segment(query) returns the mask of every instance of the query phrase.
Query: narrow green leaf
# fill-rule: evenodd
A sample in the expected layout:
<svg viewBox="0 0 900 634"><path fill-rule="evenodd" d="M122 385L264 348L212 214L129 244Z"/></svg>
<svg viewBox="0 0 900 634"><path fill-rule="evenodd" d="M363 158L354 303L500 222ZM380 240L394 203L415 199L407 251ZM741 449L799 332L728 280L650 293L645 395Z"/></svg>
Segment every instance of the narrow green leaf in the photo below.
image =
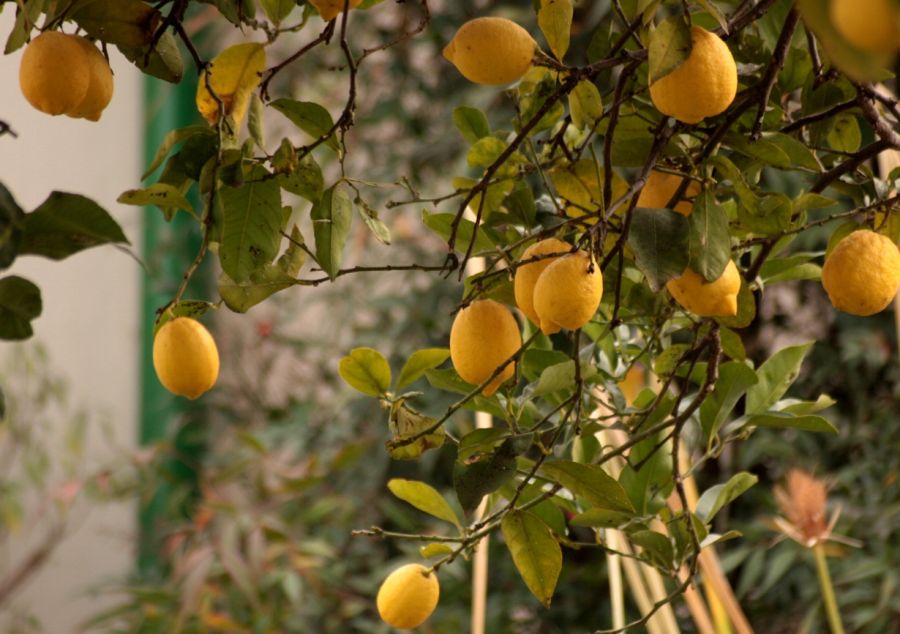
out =
<svg viewBox="0 0 900 634"><path fill-rule="evenodd" d="M189 212L193 212L193 207L180 190L173 186L163 183L156 183L146 188L129 190L125 191L117 198L117 202L122 204L142 206L155 205L165 213L167 218L171 218L175 210L181 209Z"/></svg>
<svg viewBox="0 0 900 634"><path fill-rule="evenodd" d="M754 370L743 362L733 361L722 364L719 370L719 378L712 393L702 404L700 408L700 420L701 426L708 439L712 440L715 436L722 424L726 422L739 399L745 394L747 390L759 381Z"/></svg>
<svg viewBox="0 0 900 634"><path fill-rule="evenodd" d="M0 270L8 268L17 257L21 240L22 226L25 214L8 189L0 182Z"/></svg>
<svg viewBox="0 0 900 634"><path fill-rule="evenodd" d="M515 565L526 585L535 597L546 607L550 605L562 566L562 551L557 541L553 538L551 530L545 523L531 513L519 511L515 511L506 515L501 522L501 528L505 542Z"/></svg>
<svg viewBox="0 0 900 634"><path fill-rule="evenodd" d="M679 13L664 20L650 33L648 52L649 76L648 80L651 84L671 73L687 59L692 49L692 43L690 27L683 15Z"/></svg>
<svg viewBox="0 0 900 634"><path fill-rule="evenodd" d="M8 276L0 280L0 339L11 340L20 340L30 338L33 332L30 322L42 313L42 302L39 288L31 282L19 276Z"/></svg>
<svg viewBox="0 0 900 634"><path fill-rule="evenodd" d="M69 16L92 37L114 45L128 47L140 47L148 45L152 42L154 34L162 18L160 12L140 0L87 0L79 3Z"/></svg>
<svg viewBox="0 0 900 634"><path fill-rule="evenodd" d="M102 208L93 201L80 195L54 191L40 206L31 213L25 215L22 224L22 234L19 249L19 255L31 254L43 256L56 260L60 260L87 248L112 243L129 243L117 222Z"/></svg>
<svg viewBox="0 0 900 634"><path fill-rule="evenodd" d="M490 136L490 127L486 115L480 110L476 108L468 106L460 106L455 108L452 115L454 123L466 141L470 144L476 143L479 139Z"/></svg>
<svg viewBox="0 0 900 634"><path fill-rule="evenodd" d="M445 543L433 542L419 548L419 552L422 557L426 559L437 557L441 557L452 553L453 549L450 545Z"/></svg>
<svg viewBox="0 0 900 634"><path fill-rule="evenodd" d="M542 473L571 491L578 497L582 498L591 506L619 512L634 513L634 508L622 486L598 465L590 465L558 460L551 460L544 463L541 467Z"/></svg>
<svg viewBox="0 0 900 634"><path fill-rule="evenodd" d="M387 485L389 490L398 498L406 502L425 513L453 524L462 532L462 527L456 514L441 494L431 486L423 482L396 478L390 480Z"/></svg>
<svg viewBox="0 0 900 634"><path fill-rule="evenodd" d="M548 43L556 59L562 61L569 47L573 13L573 5L572 0L541 0L541 5L538 14L538 24Z"/></svg>
<svg viewBox="0 0 900 634"><path fill-rule="evenodd" d="M710 282L714 281L720 277L731 258L731 244L728 226L728 218L724 211L716 202L712 193L708 190L702 192L695 200L692 213L689 217L690 231L690 268Z"/></svg>
<svg viewBox="0 0 900 634"><path fill-rule="evenodd" d="M838 433L836 426L823 417L815 415L795 415L788 412L768 412L751 416L745 426L753 426L796 429L815 432Z"/></svg>
<svg viewBox="0 0 900 634"><path fill-rule="evenodd" d="M706 490L697 502L695 513L704 523L709 523L721 509L757 483L758 477L747 472L740 472L731 477L726 483L713 486Z"/></svg>
<svg viewBox="0 0 900 634"><path fill-rule="evenodd" d="M213 137L214 133L208 126L196 124L173 130L167 133L159 147L153 159L143 175L141 176L141 180L147 179L163 162L170 152L179 144L194 136L199 135Z"/></svg>
<svg viewBox="0 0 900 634"><path fill-rule="evenodd" d="M759 382L747 391L746 414L753 414L762 413L774 404L787 390L797 377L804 359L814 342L809 342L804 344L787 347L777 352L764 363L757 371Z"/></svg>
<svg viewBox="0 0 900 634"><path fill-rule="evenodd" d="M674 549L670 540L667 536L652 530L641 530L628 534L629 540L634 544L640 547L643 555L649 562L658 567L667 570L671 570L674 566Z"/></svg>
<svg viewBox="0 0 900 634"><path fill-rule="evenodd" d="M463 462L468 461L471 457L492 452L495 448L509 436L509 431L501 427L489 427L475 429L463 436L460 441L457 451L457 456L458 460Z"/></svg>
<svg viewBox="0 0 900 634"><path fill-rule="evenodd" d="M117 46L124 56L143 72L151 76L176 84L180 82L184 74L184 63L177 39L172 30L166 30L152 48L148 45L141 47L130 47L122 45ZM149 60L147 54L149 49Z"/></svg>
<svg viewBox="0 0 900 634"><path fill-rule="evenodd" d="M316 246L316 258L321 268L333 279L339 270L343 255L343 251L351 227L353 208L352 202L344 191L335 185L324 192L319 202L314 205L311 212Z"/></svg>
<svg viewBox="0 0 900 634"><path fill-rule="evenodd" d="M313 140L317 140L329 133L335 125L330 113L322 106L313 102L299 101L287 98L280 98L268 104L285 116L299 128L311 136ZM336 136L332 133L325 142L327 146L339 153L339 142Z"/></svg>
<svg viewBox="0 0 900 634"><path fill-rule="evenodd" d="M339 372L344 381L356 390L368 395L377 397L383 395L389 390L391 382L391 371L387 360L375 349L364 347L360 347L352 350L349 355L341 359L339 366Z"/></svg>
<svg viewBox="0 0 900 634"><path fill-rule="evenodd" d="M388 245L391 243L391 234L389 229L379 218L377 212L360 198L358 198L356 207L360 216L375 238L383 244Z"/></svg>
<svg viewBox="0 0 900 634"><path fill-rule="evenodd" d="M431 348L416 351L408 358L401 371L397 380L396 388L398 391L411 384L423 376L426 371L437 367L444 363L450 356L449 349L443 348Z"/></svg>
<svg viewBox="0 0 900 634"><path fill-rule="evenodd" d="M6 43L4 54L8 55L22 46L28 41L32 28L36 25L41 14L45 7L46 0L33 0L25 3L25 10L17 10L16 15L15 22Z"/></svg>
<svg viewBox="0 0 900 634"><path fill-rule="evenodd" d="M728 23L727 19L715 5L709 0L697 0L699 4L703 7L705 11L713 17L721 27L726 34L728 34Z"/></svg>
<svg viewBox="0 0 900 634"><path fill-rule="evenodd" d="M689 264L690 234L690 224L687 218L676 212L666 209L635 208L632 212L632 223L627 242L634 253L637 266L646 277L649 285L654 292L660 291L667 281L681 275Z"/></svg>
<svg viewBox="0 0 900 634"><path fill-rule="evenodd" d="M268 174L265 170L254 170L247 181L238 187L222 186L217 192L222 206L223 219L221 230L219 257L222 268L231 279L239 283L248 280L252 272L272 262L281 245L282 214L280 187L274 178L267 178Z"/></svg>
<svg viewBox="0 0 900 634"><path fill-rule="evenodd" d="M451 229L455 214L447 213L429 213L423 209L422 216L424 224L435 233L445 240L449 240ZM475 224L463 218L459 223L455 247L457 251L465 252L472 239ZM476 238L473 255L495 250L495 244L489 236L489 229L480 225Z"/></svg>

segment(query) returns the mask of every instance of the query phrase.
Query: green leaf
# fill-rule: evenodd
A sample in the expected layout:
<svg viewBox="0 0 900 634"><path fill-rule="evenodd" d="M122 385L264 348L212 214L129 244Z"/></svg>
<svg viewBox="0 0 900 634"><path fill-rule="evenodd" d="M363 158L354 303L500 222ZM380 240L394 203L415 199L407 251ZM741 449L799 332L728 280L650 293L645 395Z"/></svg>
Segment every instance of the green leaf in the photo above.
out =
<svg viewBox="0 0 900 634"><path fill-rule="evenodd" d="M690 224L688 219L679 213L666 209L635 208L632 212L632 222L627 242L634 253L637 267L646 277L649 285L654 292L659 292L667 281L681 275L689 264Z"/></svg>
<svg viewBox="0 0 900 634"><path fill-rule="evenodd" d="M25 215L22 225L22 232L19 255L29 254L42 256L56 260L60 260L85 249L105 244L116 243L129 244L121 228L107 212L93 201L80 195L54 191L40 206L31 213Z"/></svg>
<svg viewBox="0 0 900 634"><path fill-rule="evenodd" d="M12 195L4 185L0 182L0 269L4 269L10 266L17 256L21 240L22 226L25 214Z"/></svg>
<svg viewBox="0 0 900 634"><path fill-rule="evenodd" d="M787 390L797 377L804 359L814 342L783 348L761 365L757 372L759 382L747 391L746 410L747 414L753 414L762 413L774 404Z"/></svg>
<svg viewBox="0 0 900 634"><path fill-rule="evenodd" d="M721 365L719 369L719 378L712 393L701 405L699 414L701 426L708 439L712 440L722 425L728 418L738 401L747 391L751 387L757 383L758 379L755 371L743 362L733 361Z"/></svg>
<svg viewBox="0 0 900 634"><path fill-rule="evenodd" d="M710 0L696 0L702 6L704 10L712 16L721 27L726 34L728 33L728 22L726 18Z"/></svg>
<svg viewBox="0 0 900 634"><path fill-rule="evenodd" d="M357 203L356 208L366 225L377 240L383 244L388 245L391 243L391 234L389 228L382 222L378 216L377 211L366 203L361 198L357 198Z"/></svg>
<svg viewBox="0 0 900 634"><path fill-rule="evenodd" d="M419 552L421 557L428 559L436 557L442 557L452 553L453 549L450 545L445 543L433 542L420 547Z"/></svg>
<svg viewBox="0 0 900 634"><path fill-rule="evenodd" d="M667 496L673 487L671 454L667 449L663 431L638 443L630 450L628 462L619 477L619 482L627 493L630 500L638 514L654 513L664 506ZM665 419L671 412L675 404L675 396L666 394L660 403L647 417L642 423L642 428L649 428Z"/></svg>
<svg viewBox="0 0 900 634"><path fill-rule="evenodd" d="M162 18L158 10L139 0L79 0L69 15L72 19L92 37L114 45L126 47L142 47L150 44Z"/></svg>
<svg viewBox="0 0 900 634"><path fill-rule="evenodd" d="M562 552L549 527L537 517L526 511L513 511L505 516L501 523L503 537L515 565L527 587L538 600L546 607L550 605L562 566Z"/></svg>
<svg viewBox="0 0 900 634"><path fill-rule="evenodd" d="M426 371L437 367L444 363L450 356L449 348L431 348L416 351L408 358L401 371L397 380L396 389L400 390L416 381L424 375Z"/></svg>
<svg viewBox="0 0 900 634"><path fill-rule="evenodd" d="M335 124L330 113L322 106L313 102L299 101L287 98L280 98L268 104L285 116L299 128L311 136L315 141L330 133ZM332 133L324 143L338 153L340 149L338 138Z"/></svg>
<svg viewBox="0 0 900 634"><path fill-rule="evenodd" d="M387 484L389 490L398 498L406 502L425 513L453 524L462 532L462 527L456 514L441 494L431 486L423 482L396 478L390 480Z"/></svg>
<svg viewBox="0 0 900 634"><path fill-rule="evenodd" d="M598 89L594 83L588 80L581 80L575 87L568 97L569 107L572 122L578 130L592 129L603 116L602 98Z"/></svg>
<svg viewBox="0 0 900 634"><path fill-rule="evenodd" d="M456 214L448 213L429 213L423 209L422 216L424 224L447 242L450 238L452 224ZM472 239L474 228L474 223L466 219L460 219L455 247L458 252L465 252ZM477 255L495 250L495 244L488 235L488 228L480 226L477 235L472 255Z"/></svg>
<svg viewBox="0 0 900 634"><path fill-rule="evenodd" d="M217 305L203 300L180 300L175 304L169 306L163 313L159 314L154 324L153 334L155 335L164 324L178 317L188 317L194 319L198 319L211 310L217 309Z"/></svg>
<svg viewBox="0 0 900 634"><path fill-rule="evenodd" d="M727 215L716 202L711 191L703 191L695 200L692 212L688 219L690 227L690 268L710 282L714 281L720 277L731 258L731 246Z"/></svg>
<svg viewBox="0 0 900 634"><path fill-rule="evenodd" d="M459 461L466 462L472 457L483 454L491 453L497 445L504 441L509 435L509 431L501 427L489 427L485 428L478 428L468 433L461 438L457 451L457 457Z"/></svg>
<svg viewBox="0 0 900 634"><path fill-rule="evenodd" d="M198 135L213 138L215 134L208 126L196 124L173 130L167 133L159 147L153 159L143 175L141 176L141 180L147 179L163 162L168 155L178 144L183 143L190 138Z"/></svg>
<svg viewBox="0 0 900 634"><path fill-rule="evenodd" d="M561 363L545 368L541 374L533 393L534 396L541 396L562 390L568 391L574 388L575 384L575 365L573 360L569 359Z"/></svg>
<svg viewBox="0 0 900 634"><path fill-rule="evenodd" d="M397 460L412 460L417 458L429 449L442 447L446 435L442 427L436 425L438 420L422 414L406 406L405 399L400 398L391 404L389 420L389 426L392 436L385 444L391 458Z"/></svg>
<svg viewBox="0 0 900 634"><path fill-rule="evenodd" d="M749 418L745 426L752 426L782 428L789 428L815 432L837 433L838 431L835 425L823 417L815 415L803 415L799 416L786 412L765 412L767 413L754 415Z"/></svg>
<svg viewBox="0 0 900 634"><path fill-rule="evenodd" d="M279 174L278 181L281 187L291 193L302 197L310 202L315 203L321 199L324 189L324 180L320 167L311 155L308 155L288 172Z"/></svg>
<svg viewBox="0 0 900 634"><path fill-rule="evenodd" d="M696 506L695 514L705 523L709 523L721 509L756 484L759 477L747 472L740 472L731 477L726 483L713 486L706 490L699 499Z"/></svg>
<svg viewBox="0 0 900 634"><path fill-rule="evenodd" d="M480 110L476 108L468 106L460 106L455 108L452 115L454 123L466 141L470 144L475 144L478 140L490 136L490 127L486 115Z"/></svg>
<svg viewBox="0 0 900 634"><path fill-rule="evenodd" d="M154 205L164 212L167 219L171 218L178 208L193 213L193 207L180 190L170 185L162 183L156 183L144 189L136 189L124 191L116 200L122 204L142 206Z"/></svg>
<svg viewBox="0 0 900 634"><path fill-rule="evenodd" d="M288 16L297 5L297 0L259 0L262 8L269 20L277 25Z"/></svg>
<svg viewBox="0 0 900 634"><path fill-rule="evenodd" d="M149 60L147 54L150 45L139 47L130 47L121 45L117 46L124 56L143 72L168 82L178 84L184 75L184 61L182 57L177 39L172 30L166 30L150 51Z"/></svg>
<svg viewBox="0 0 900 634"><path fill-rule="evenodd" d="M480 139L472 145L467 154L467 162L470 167L487 167L493 164L508 147L507 143L493 136L488 136Z"/></svg>
<svg viewBox="0 0 900 634"><path fill-rule="evenodd" d="M544 463L541 467L541 471L548 477L571 491L577 497L582 498L592 506L614 511L629 513L634 513L634 508L622 486L598 465L589 465L566 461L552 460Z"/></svg>
<svg viewBox="0 0 900 634"><path fill-rule="evenodd" d="M612 511L595 507L587 510L573 517L569 522L575 526L580 526L600 528L616 528L628 522L634 518L633 513L625 513L617 511Z"/></svg>
<svg viewBox="0 0 900 634"><path fill-rule="evenodd" d="M858 121L856 117L849 113L845 112L837 115L833 120L829 131L827 135L827 140L830 147L835 150L840 152L855 153L860 149L862 141L862 137Z"/></svg>
<svg viewBox="0 0 900 634"><path fill-rule="evenodd" d="M465 277L463 298L488 298L509 305L515 305L515 298L513 281L509 275L503 274L497 275L495 270L493 276L489 271Z"/></svg>
<svg viewBox="0 0 900 634"><path fill-rule="evenodd" d="M348 237L352 221L353 205L346 193L336 184L324 192L319 202L314 205L311 211L316 247L316 258L320 266L333 280L340 269L345 244Z"/></svg>
<svg viewBox="0 0 900 634"><path fill-rule="evenodd" d="M376 397L381 396L389 390L391 382L391 371L387 360L376 350L366 347L360 347L352 350L349 355L341 359L339 366L339 372L344 381L359 392Z"/></svg>
<svg viewBox="0 0 900 634"><path fill-rule="evenodd" d="M30 338L33 332L30 322L42 313L42 302L39 288L31 282L19 276L8 276L0 280L0 339L11 340L20 340Z"/></svg>
<svg viewBox="0 0 900 634"><path fill-rule="evenodd" d="M247 279L239 283L234 281L224 272L220 273L218 281L218 291L228 308L236 312L243 313L276 293L291 287L296 283L295 278L285 272L282 268L275 264L267 264L262 267L253 271Z"/></svg>
<svg viewBox="0 0 900 634"><path fill-rule="evenodd" d="M538 24L556 58L562 61L569 47L572 24L573 12L572 0L541 0L541 5L538 14Z"/></svg>
<svg viewBox="0 0 900 634"><path fill-rule="evenodd" d="M677 14L664 20L650 33L648 51L649 76L647 81L651 84L671 73L681 65L690 55L692 48L692 41L690 27L683 15Z"/></svg>
<svg viewBox="0 0 900 634"><path fill-rule="evenodd" d="M457 461L454 466L453 479L454 488L461 505L466 512L474 510L479 504L484 496L497 490L516 475L516 459L511 443L507 440L490 454L480 456L477 460L464 463Z"/></svg>
<svg viewBox="0 0 900 634"><path fill-rule="evenodd" d="M254 170L251 176L254 180L248 180L238 187L223 186L218 189L218 196L222 204L223 218L221 230L219 257L222 268L231 279L239 283L248 280L252 272L272 262L278 252L282 237L281 233L283 218L279 184L263 170Z"/></svg>
<svg viewBox="0 0 900 634"><path fill-rule="evenodd" d="M265 136L264 105L258 93L253 92L250 97L250 104L248 118L248 130L253 141L262 152L266 152L265 146L266 146Z"/></svg>
<svg viewBox="0 0 900 634"><path fill-rule="evenodd" d="M6 43L4 54L7 55L13 52L22 46L28 41L31 30L36 25L41 14L45 7L45 0L32 0L25 3L25 11L18 10L16 14L15 22Z"/></svg>
<svg viewBox="0 0 900 634"><path fill-rule="evenodd" d="M674 566L674 559L675 555L673 545L668 537L655 531L649 530L641 530L628 534L628 539L643 550L642 554L649 562L658 567L667 570L671 570Z"/></svg>

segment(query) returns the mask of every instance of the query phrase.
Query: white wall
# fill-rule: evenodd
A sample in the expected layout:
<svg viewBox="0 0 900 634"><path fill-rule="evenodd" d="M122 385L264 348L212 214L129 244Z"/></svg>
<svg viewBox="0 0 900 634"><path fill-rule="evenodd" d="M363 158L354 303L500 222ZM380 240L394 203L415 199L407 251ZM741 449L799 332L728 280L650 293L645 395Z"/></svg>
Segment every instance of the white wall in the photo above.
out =
<svg viewBox="0 0 900 634"><path fill-rule="evenodd" d="M139 388L140 268L133 259L113 248L103 247L80 253L61 263L25 256L0 276L12 273L26 277L42 288L44 312L34 323L35 339L46 345L52 363L69 381L72 400L113 425L118 447L134 446L139 422ZM141 74L114 51L115 94L99 123L49 116L32 109L17 90L20 52L0 58L0 119L9 123L19 137L0 136L0 178L26 211L33 209L54 189L86 195L111 212L122 225L136 252L140 249L140 209L116 204L118 194L137 185L142 168L141 146L143 134ZM57 551L50 562L17 599L32 606L50 634L74 632L77 623L103 605L85 593L95 583L128 574L134 560L135 507L131 504L94 510ZM91 462L102 463L114 450L97 429L87 447ZM0 16L0 44L4 44L15 14L8 6ZM0 559L0 572L23 551L22 544L12 544ZM10 346L0 342L0 356L11 354Z"/></svg>

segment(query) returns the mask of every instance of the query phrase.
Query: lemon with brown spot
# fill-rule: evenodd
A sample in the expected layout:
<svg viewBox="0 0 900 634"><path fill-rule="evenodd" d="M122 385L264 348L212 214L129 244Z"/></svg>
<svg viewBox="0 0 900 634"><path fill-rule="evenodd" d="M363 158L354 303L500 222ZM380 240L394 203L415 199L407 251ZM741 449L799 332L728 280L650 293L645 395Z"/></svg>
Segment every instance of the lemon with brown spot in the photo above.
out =
<svg viewBox="0 0 900 634"><path fill-rule="evenodd" d="M219 356L215 341L210 333L199 321L186 317L177 317L162 325L154 337L153 348L153 364L160 382L171 392L193 400L212 388L217 379L219 370Z"/></svg>
<svg viewBox="0 0 900 634"><path fill-rule="evenodd" d="M518 81L530 69L537 45L527 30L509 19L497 17L481 17L469 21L462 25L443 51L443 56L455 66L463 76L474 83L488 85L503 85Z"/></svg>
<svg viewBox="0 0 900 634"><path fill-rule="evenodd" d="M596 312L602 298L603 286L603 277L599 266L587 252L580 251L558 258L541 273L534 287L534 309L539 318L541 331L547 335L555 333L564 328L574 330L582 327L589 322Z"/></svg>
<svg viewBox="0 0 900 634"><path fill-rule="evenodd" d="M519 327L511 311L505 306L493 300L487 299L475 301L457 313L452 326L450 336L450 348L452 364L462 379L474 385L479 385L487 381L496 370L520 350L522 341ZM500 386L515 375L515 362L510 362L484 387L482 393L486 396L492 396Z"/></svg>
<svg viewBox="0 0 900 634"><path fill-rule="evenodd" d="M826 259L822 272L822 283L834 307L850 314L861 316L873 315L885 309L896 295L900 284L900 251L895 243L888 237L869 230L857 230L841 240Z"/></svg>
<svg viewBox="0 0 900 634"><path fill-rule="evenodd" d="M534 288L540 276L549 265L557 259L556 257L546 257L517 267L514 280L514 292L517 306L533 323L540 324L540 320L534 308ZM554 254L563 255L572 251L571 245L555 238L549 238L530 245L522 254L520 261L526 261L541 256L548 256Z"/></svg>
<svg viewBox="0 0 900 634"><path fill-rule="evenodd" d="M387 576L379 588L376 600L377 609L382 620L393 627L400 629L413 629L425 622L436 608L441 593L436 573L419 564L407 564L396 569Z"/></svg>
<svg viewBox="0 0 900 634"><path fill-rule="evenodd" d="M710 282L688 267L680 277L668 281L666 287L674 298L683 308L696 315L706 317L720 316L725 317L737 315L738 309L737 300L741 285L741 277L733 261L729 260L723 272L716 280Z"/></svg>
<svg viewBox="0 0 900 634"><path fill-rule="evenodd" d="M657 110L682 122L692 124L723 112L734 100L737 90L737 70L734 58L725 42L715 34L700 27L693 26L691 30L692 50L686 60L673 71L652 83L649 88L651 99Z"/></svg>

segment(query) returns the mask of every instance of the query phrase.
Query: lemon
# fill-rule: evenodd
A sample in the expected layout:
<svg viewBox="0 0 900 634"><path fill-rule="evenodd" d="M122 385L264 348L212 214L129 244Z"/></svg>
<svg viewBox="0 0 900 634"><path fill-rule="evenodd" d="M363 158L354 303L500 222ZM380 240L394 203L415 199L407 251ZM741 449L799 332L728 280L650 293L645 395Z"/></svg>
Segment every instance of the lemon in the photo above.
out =
<svg viewBox="0 0 900 634"><path fill-rule="evenodd" d="M595 214L602 209L603 195L603 167L592 159L582 158L566 169L556 169L550 172L550 178L559 195L569 203L565 208L566 214L570 217L575 218L590 214ZM615 201L627 191L628 187L626 182L617 174L613 173L611 201ZM587 224L593 224L597 223L597 217L586 219ZM625 206L620 206L616 214L620 215L624 210Z"/></svg>
<svg viewBox="0 0 900 634"><path fill-rule="evenodd" d="M496 370L521 348L521 336L517 322L509 309L505 306L492 300L477 300L458 312L451 327L450 340L451 359L454 367L461 378L470 383L479 385L488 379ZM515 375L515 363L511 362L482 390L485 397L494 394L501 384Z"/></svg>
<svg viewBox="0 0 900 634"><path fill-rule="evenodd" d="M651 84L649 90L654 106L662 113L686 123L696 123L707 117L721 113L731 104L737 92L737 71L734 59L725 42L716 35L696 26L691 28L692 51L686 60L672 72Z"/></svg>
<svg viewBox="0 0 900 634"><path fill-rule="evenodd" d="M900 49L900 12L891 0L831 0L829 11L831 22L840 35L854 46L865 51L877 53L892 53Z"/></svg>
<svg viewBox="0 0 900 634"><path fill-rule="evenodd" d="M66 113L69 117L85 118L91 121L99 120L103 111L111 100L113 93L113 76L108 62L101 52L85 38L76 36L76 40L84 51L88 59L89 83L85 97L78 106Z"/></svg>
<svg viewBox="0 0 900 634"><path fill-rule="evenodd" d="M59 115L72 111L82 102L87 94L90 83L90 64L88 58L77 37L56 31L46 31L32 40L25 49L20 64L19 80L22 93L28 102L39 111L54 115Z"/></svg>
<svg viewBox="0 0 900 634"><path fill-rule="evenodd" d="M514 290L517 307L534 323L539 325L540 321L534 308L533 297L535 284L542 273L556 258L548 257L520 266L516 269L514 281ZM521 256L520 261L525 261L536 257L556 253L562 255L571 251L572 247L567 243L554 238L549 238L536 243L528 247Z"/></svg>
<svg viewBox="0 0 900 634"><path fill-rule="evenodd" d="M869 230L859 230L850 234L838 243L826 260L822 272L822 283L833 306L838 309L854 315L867 316L877 313L886 308L897 293L900 282L900 253L895 243L885 236Z"/></svg>
<svg viewBox="0 0 900 634"><path fill-rule="evenodd" d="M207 391L215 384L219 370L219 357L215 341L207 329L196 320L185 317L177 317L165 323L156 334L153 345L153 364L160 382L172 393L195 399Z"/></svg>
<svg viewBox="0 0 900 634"><path fill-rule="evenodd" d="M558 258L540 274L534 288L534 308L540 320L540 328L544 334L553 334L563 328L574 330L580 328L590 321L599 306L603 290L603 278L599 267L585 251L579 251Z"/></svg>
<svg viewBox="0 0 900 634"><path fill-rule="evenodd" d="M678 303L687 310L699 316L737 316L737 298L741 285L740 275L733 261L729 261L721 275L714 281L708 282L699 274L688 268L681 276L667 282L666 287Z"/></svg>
<svg viewBox="0 0 900 634"><path fill-rule="evenodd" d="M438 604L440 589L436 573L419 564L409 564L397 568L386 577L379 589L376 600L378 612L384 622L398 629L414 629L426 621Z"/></svg>
<svg viewBox="0 0 900 634"><path fill-rule="evenodd" d="M344 0L310 0L310 3L315 6L323 20L330 21L342 12L344 7ZM362 0L350 0L348 7L352 9L357 7L361 4Z"/></svg>
<svg viewBox="0 0 900 634"><path fill-rule="evenodd" d="M682 177L667 173L654 170L650 172L643 188L638 198L637 206L651 208L665 208L681 184ZM693 203L683 197L694 198L701 192L699 182L691 180L681 200L675 206L673 210L685 216L689 216L693 209Z"/></svg>
<svg viewBox="0 0 900 634"><path fill-rule="evenodd" d="M483 17L471 20L462 25L448 45L443 49L443 56L457 67L462 75L474 83L489 85L501 85L517 81L524 75L531 65L537 44L526 30L514 22L505 18L493 17Z"/></svg>

